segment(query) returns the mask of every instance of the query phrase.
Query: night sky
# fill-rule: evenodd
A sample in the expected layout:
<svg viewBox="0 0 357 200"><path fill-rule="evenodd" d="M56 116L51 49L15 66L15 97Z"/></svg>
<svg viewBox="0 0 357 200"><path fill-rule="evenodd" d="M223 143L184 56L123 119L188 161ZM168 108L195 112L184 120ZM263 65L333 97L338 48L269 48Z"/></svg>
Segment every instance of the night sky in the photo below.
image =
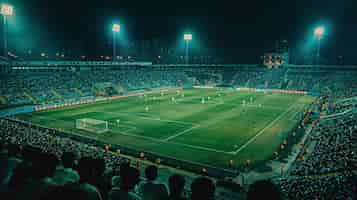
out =
<svg viewBox="0 0 357 200"><path fill-rule="evenodd" d="M194 38L199 38L200 45L210 50L212 54L222 55L233 63L257 63L260 55L271 50L276 40L285 38L289 41L292 53L298 57L309 53L309 43L312 37L312 29L319 24L326 25L328 34L322 43L322 55L329 61L333 62L337 56L343 55L347 63L357 63L354 58L357 54L357 0L286 0L282 1L266 0L230 1L218 0L212 1L143 0L137 1L105 0L7 0L14 5L16 14L10 27L10 44L19 51L30 49L46 49L55 51L59 49L71 49L71 51L84 53L90 55L95 55L110 51L110 24L116 19L124 26L128 41L136 42L154 39L164 40L165 46L170 47L175 46L175 42L182 38L182 34L186 29L194 32Z"/></svg>

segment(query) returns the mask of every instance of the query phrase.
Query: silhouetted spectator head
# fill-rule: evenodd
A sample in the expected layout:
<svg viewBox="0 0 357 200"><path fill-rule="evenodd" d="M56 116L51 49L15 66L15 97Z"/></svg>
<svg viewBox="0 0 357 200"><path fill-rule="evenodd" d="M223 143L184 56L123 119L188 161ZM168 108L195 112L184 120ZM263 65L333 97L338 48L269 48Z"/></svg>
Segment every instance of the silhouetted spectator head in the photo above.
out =
<svg viewBox="0 0 357 200"><path fill-rule="evenodd" d="M90 182L91 179L93 174L93 170L92 159L88 157L82 157L79 161L77 169L78 172L80 177L80 182Z"/></svg>
<svg viewBox="0 0 357 200"><path fill-rule="evenodd" d="M66 168L73 168L71 169L75 168L75 154L72 152L64 152L61 157L62 163L65 169Z"/></svg>
<svg viewBox="0 0 357 200"><path fill-rule="evenodd" d="M0 141L0 152L6 150L6 146L4 142L1 140Z"/></svg>
<svg viewBox="0 0 357 200"><path fill-rule="evenodd" d="M52 177L56 169L57 163L58 165L58 160L56 156L52 154L46 153L40 153L34 161L32 166L34 171L34 177L40 178L51 177Z"/></svg>
<svg viewBox="0 0 357 200"><path fill-rule="evenodd" d="M9 187L12 188L16 188L23 185L25 182L25 180L31 176L31 168L30 163L25 162L21 162L14 170L9 183Z"/></svg>
<svg viewBox="0 0 357 200"><path fill-rule="evenodd" d="M127 169L128 168L130 167L130 163L128 162L124 162L120 164L120 168L119 171L120 169L119 174L121 176L123 176Z"/></svg>
<svg viewBox="0 0 357 200"><path fill-rule="evenodd" d="M37 160L38 160L40 153L41 155L41 150L37 148L30 146L26 145L28 146L24 146L23 149L22 153L24 161L26 162L30 162L31 163Z"/></svg>
<svg viewBox="0 0 357 200"><path fill-rule="evenodd" d="M212 180L205 177L198 177L200 178L196 178L191 185L191 200L210 200L214 199L215 190L215 186Z"/></svg>
<svg viewBox="0 0 357 200"><path fill-rule="evenodd" d="M105 163L104 159L95 159L91 162L93 162L94 169L95 169L94 171L96 176L102 176L104 174L106 166L105 167Z"/></svg>
<svg viewBox="0 0 357 200"><path fill-rule="evenodd" d="M145 174L148 181L152 181L156 179L158 175L158 168L156 166L152 165L150 166L148 166L145 170Z"/></svg>
<svg viewBox="0 0 357 200"><path fill-rule="evenodd" d="M185 184L185 180L183 176L176 174L171 176L170 175L169 182L169 186L170 198L173 199L180 199L183 193Z"/></svg>
<svg viewBox="0 0 357 200"><path fill-rule="evenodd" d="M21 150L18 145L13 144L9 144L7 148L8 148L8 155L11 156L15 157L19 157L21 153Z"/></svg>
<svg viewBox="0 0 357 200"><path fill-rule="evenodd" d="M121 180L120 185L121 183L121 187L120 188L125 191L130 191L134 189L135 185L139 183L139 180L140 174L139 170L133 167L127 167L122 169L124 170L122 173Z"/></svg>
<svg viewBox="0 0 357 200"><path fill-rule="evenodd" d="M280 200L281 198L280 192L277 186L274 184L269 180L262 180L254 183L249 187L248 195L247 196L247 200L259 200L264 198L265 200L265 197L269 197L270 200Z"/></svg>

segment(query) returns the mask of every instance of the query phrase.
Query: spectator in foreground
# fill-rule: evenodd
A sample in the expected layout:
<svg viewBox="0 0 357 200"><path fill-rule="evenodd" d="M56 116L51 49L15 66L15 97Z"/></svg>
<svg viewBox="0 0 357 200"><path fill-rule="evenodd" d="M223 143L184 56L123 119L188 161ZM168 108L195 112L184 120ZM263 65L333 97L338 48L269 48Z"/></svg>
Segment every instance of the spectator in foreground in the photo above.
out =
<svg viewBox="0 0 357 200"><path fill-rule="evenodd" d="M208 178L204 177L198 177L200 178L196 178L191 185L191 200L212 200L214 199L215 191L215 186L213 182L213 181Z"/></svg>
<svg viewBox="0 0 357 200"><path fill-rule="evenodd" d="M93 160L89 158L85 157L84 157L80 159L78 167L78 171L80 176L79 187L80 190L85 192L88 197L89 200L103 200L99 191L94 185L90 184L90 181L94 173L93 171L95 170L93 164Z"/></svg>
<svg viewBox="0 0 357 200"><path fill-rule="evenodd" d="M278 187L269 180L260 180L262 181L258 181L252 184L249 188L247 196L247 200L258 200L262 199L262 196L267 197L269 197L270 200L279 200L281 199L281 195L279 190Z"/></svg>
<svg viewBox="0 0 357 200"><path fill-rule="evenodd" d="M5 144L1 143L0 144L0 190L1 192L4 188L9 182L11 177L14 170L21 162L18 155L20 150L19 149L16 145L9 145L6 153Z"/></svg>
<svg viewBox="0 0 357 200"><path fill-rule="evenodd" d="M31 200L40 199L44 197L50 191L55 187L56 187L56 183L52 179L53 174L56 168L58 161L55 155L41 152L40 149L33 149L29 156L33 158L32 162L28 159L17 166L11 179L9 184L8 197L10 199L26 199Z"/></svg>
<svg viewBox="0 0 357 200"><path fill-rule="evenodd" d="M186 200L186 199L183 195L184 192L185 180L183 176L176 174L171 176L170 175L169 182L169 193L170 191L169 198L167 199L172 200Z"/></svg>
<svg viewBox="0 0 357 200"><path fill-rule="evenodd" d="M59 185L64 185L68 183L76 183L78 182L80 177L79 176L77 172L78 171L73 170L75 169L75 165L74 160L75 162L75 157L74 153L70 152L64 152L61 157L62 165L56 169L53 180Z"/></svg>
<svg viewBox="0 0 357 200"><path fill-rule="evenodd" d="M96 158L98 159L93 159L93 164L92 164L94 168L90 183L96 187L99 191L103 199L108 199L108 197L107 195L111 188L111 185L109 180L105 177L104 173L106 168L104 159L100 159Z"/></svg>
<svg viewBox="0 0 357 200"><path fill-rule="evenodd" d="M147 181L147 182L142 185L141 185L140 189L143 199L144 200L164 200L168 198L168 193L166 188L164 184L156 183L155 180L157 179L158 173L158 169L157 167L152 165L153 166L149 166L145 169L145 173Z"/></svg>
<svg viewBox="0 0 357 200"><path fill-rule="evenodd" d="M139 183L139 179L140 173L138 169L131 167L124 167L126 168L122 168L120 174L121 174L120 181L120 188L114 186L110 192L109 193L108 198L110 200L141 200L141 198L133 192L135 186Z"/></svg>
<svg viewBox="0 0 357 200"><path fill-rule="evenodd" d="M74 186L75 185L68 184L64 186L59 186L55 188L46 195L42 200L67 200L71 199L78 200L85 200L89 199L89 198L88 194L79 188Z"/></svg>

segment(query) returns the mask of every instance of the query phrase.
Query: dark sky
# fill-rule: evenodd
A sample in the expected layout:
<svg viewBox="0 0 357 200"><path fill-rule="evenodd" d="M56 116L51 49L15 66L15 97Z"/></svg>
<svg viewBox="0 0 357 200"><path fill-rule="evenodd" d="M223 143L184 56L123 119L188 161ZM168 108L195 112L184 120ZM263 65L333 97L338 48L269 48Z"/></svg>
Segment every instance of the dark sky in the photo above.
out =
<svg viewBox="0 0 357 200"><path fill-rule="evenodd" d="M27 45L32 48L72 49L74 51L84 51L90 54L96 54L100 51L105 51L110 41L109 26L114 19L118 19L124 25L128 40L137 42L154 38L158 38L170 41L168 46L173 46L173 42L179 39L184 30L192 30L194 37L199 38L200 43L207 48L215 49L215 53L226 54L235 58L242 63L252 63L257 62L257 57L274 45L274 41L278 39L288 39L293 52L302 52L312 35L312 28L319 24L326 24L328 28L328 34L322 45L322 52L325 56L330 58L342 55L352 63L357 53L357 0L251 0L242 1L208 0L204 1L166 0L133 0L129 1L117 0L8 0L16 8L16 19L14 23L19 26L13 34L14 46L17 41L24 40L29 42L21 42L20 48Z"/></svg>

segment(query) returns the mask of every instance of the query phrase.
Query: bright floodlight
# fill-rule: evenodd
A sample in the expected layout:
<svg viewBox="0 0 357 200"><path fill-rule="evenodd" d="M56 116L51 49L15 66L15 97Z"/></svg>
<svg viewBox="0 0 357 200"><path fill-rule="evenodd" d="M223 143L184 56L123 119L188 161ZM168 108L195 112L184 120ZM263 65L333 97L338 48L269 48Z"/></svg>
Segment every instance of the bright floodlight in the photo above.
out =
<svg viewBox="0 0 357 200"><path fill-rule="evenodd" d="M184 39L185 41L189 41L192 40L192 34L184 34Z"/></svg>
<svg viewBox="0 0 357 200"><path fill-rule="evenodd" d="M316 38L321 39L324 34L325 30L324 27L317 27L314 32L315 37L318 37Z"/></svg>
<svg viewBox="0 0 357 200"><path fill-rule="evenodd" d="M7 16L12 16L13 14L13 6L8 4L1 4L1 14Z"/></svg>
<svg viewBox="0 0 357 200"><path fill-rule="evenodd" d="M117 33L120 32L120 25L118 24L113 24L112 31Z"/></svg>

